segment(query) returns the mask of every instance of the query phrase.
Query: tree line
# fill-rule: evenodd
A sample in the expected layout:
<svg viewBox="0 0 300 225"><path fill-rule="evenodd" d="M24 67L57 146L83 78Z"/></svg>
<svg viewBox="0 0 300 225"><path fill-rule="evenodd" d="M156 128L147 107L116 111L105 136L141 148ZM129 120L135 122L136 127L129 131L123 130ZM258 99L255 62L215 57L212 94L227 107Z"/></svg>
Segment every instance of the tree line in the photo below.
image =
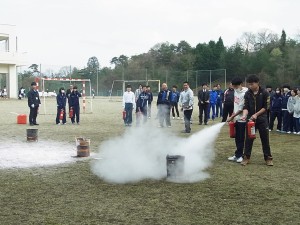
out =
<svg viewBox="0 0 300 225"><path fill-rule="evenodd" d="M84 78L91 79L95 90L97 85L97 78L99 91L105 91L110 90L113 80L159 80L166 82L170 85L181 85L184 80L189 80L193 87L200 86L202 82L210 82L224 84L224 76L226 71L227 81L236 76L245 77L250 74L257 74L264 85L271 85L275 87L285 84L295 85L296 86L300 85L300 44L297 38L288 38L284 30L279 35L267 29L256 33L246 32L231 46L225 47L221 36L217 41L212 40L207 43L200 43L193 47L186 41L182 40L178 44L174 44L167 42L159 43L154 46L147 52L129 57L125 55L116 56L111 59L111 67L106 67L100 68L100 64L98 60L95 56L89 58L86 68L82 69L73 68L70 72L62 72L69 69L62 70L59 74L54 74L55 77L61 77ZM38 71L34 63L28 70L20 74L21 81L28 77L38 75ZM115 89L122 89L120 83ZM50 75L40 74L42 76L48 76ZM132 84L138 86L138 83Z"/></svg>

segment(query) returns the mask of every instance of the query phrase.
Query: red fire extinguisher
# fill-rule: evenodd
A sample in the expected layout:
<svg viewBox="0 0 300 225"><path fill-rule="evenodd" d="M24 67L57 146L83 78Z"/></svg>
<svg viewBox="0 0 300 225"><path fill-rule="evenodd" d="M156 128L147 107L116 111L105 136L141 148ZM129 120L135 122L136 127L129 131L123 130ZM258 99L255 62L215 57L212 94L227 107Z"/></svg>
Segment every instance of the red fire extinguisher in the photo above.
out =
<svg viewBox="0 0 300 225"><path fill-rule="evenodd" d="M126 118L126 113L125 109L122 113L123 120L127 119Z"/></svg>
<svg viewBox="0 0 300 225"><path fill-rule="evenodd" d="M71 107L69 111L69 118L73 118L73 107Z"/></svg>
<svg viewBox="0 0 300 225"><path fill-rule="evenodd" d="M65 110L61 109L59 117L60 120L63 120L64 112L64 111Z"/></svg>
<svg viewBox="0 0 300 225"><path fill-rule="evenodd" d="M247 123L247 128L248 138L250 139L254 139L256 138L255 129L255 122L251 120Z"/></svg>
<svg viewBox="0 0 300 225"><path fill-rule="evenodd" d="M229 130L230 138L235 138L236 133L235 126L235 122L231 121L229 123Z"/></svg>

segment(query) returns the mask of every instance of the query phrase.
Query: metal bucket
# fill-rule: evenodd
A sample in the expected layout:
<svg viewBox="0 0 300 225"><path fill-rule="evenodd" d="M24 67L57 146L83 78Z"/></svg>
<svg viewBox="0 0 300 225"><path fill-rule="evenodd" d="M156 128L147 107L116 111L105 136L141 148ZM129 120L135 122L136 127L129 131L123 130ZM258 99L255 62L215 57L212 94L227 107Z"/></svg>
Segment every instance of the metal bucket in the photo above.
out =
<svg viewBox="0 0 300 225"><path fill-rule="evenodd" d="M78 137L80 138L76 138L77 155L79 157L86 157L90 156L90 139L85 139L87 138Z"/></svg>
<svg viewBox="0 0 300 225"><path fill-rule="evenodd" d="M182 176L184 172L184 161L185 157L180 155L168 155L166 156L167 172L167 177L175 178L178 177Z"/></svg>
<svg viewBox="0 0 300 225"><path fill-rule="evenodd" d="M37 142L38 140L38 129L28 129L26 130L27 136L27 141L30 142Z"/></svg>

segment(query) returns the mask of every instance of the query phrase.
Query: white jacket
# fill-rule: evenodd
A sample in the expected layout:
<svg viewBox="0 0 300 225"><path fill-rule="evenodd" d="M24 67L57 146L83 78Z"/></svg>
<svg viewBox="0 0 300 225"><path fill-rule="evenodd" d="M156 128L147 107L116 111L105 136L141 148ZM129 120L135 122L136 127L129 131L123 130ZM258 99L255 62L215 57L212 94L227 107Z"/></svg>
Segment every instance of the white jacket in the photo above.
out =
<svg viewBox="0 0 300 225"><path fill-rule="evenodd" d="M287 109L289 113L293 113L294 111L295 97L291 96L288 98L287 107Z"/></svg>
<svg viewBox="0 0 300 225"><path fill-rule="evenodd" d="M295 96L294 111L293 117L296 118L300 118L300 98L297 94L297 96Z"/></svg>
<svg viewBox="0 0 300 225"><path fill-rule="evenodd" d="M240 91L239 89L234 91L234 113L239 112L237 111L242 111L244 106L244 97L245 93L249 90L247 89L249 88L243 87L242 88ZM239 121L242 116L242 112L241 114L237 115L235 118L236 121Z"/></svg>

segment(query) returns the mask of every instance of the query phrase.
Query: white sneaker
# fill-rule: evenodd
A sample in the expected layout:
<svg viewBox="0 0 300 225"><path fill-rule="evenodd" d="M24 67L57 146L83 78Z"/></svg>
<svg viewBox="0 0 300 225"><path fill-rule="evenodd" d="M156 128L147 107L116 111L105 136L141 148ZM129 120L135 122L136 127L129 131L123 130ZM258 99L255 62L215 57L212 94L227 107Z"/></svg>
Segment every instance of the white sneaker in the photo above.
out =
<svg viewBox="0 0 300 225"><path fill-rule="evenodd" d="M298 132L297 135L300 135L300 132Z"/></svg>
<svg viewBox="0 0 300 225"><path fill-rule="evenodd" d="M282 131L278 129L275 131L280 132Z"/></svg>
<svg viewBox="0 0 300 225"><path fill-rule="evenodd" d="M241 163L243 161L243 157L239 157L236 161L237 163Z"/></svg>
<svg viewBox="0 0 300 225"><path fill-rule="evenodd" d="M293 132L293 134L297 134L297 132Z"/></svg>
<svg viewBox="0 0 300 225"><path fill-rule="evenodd" d="M288 131L287 134L291 134L291 131Z"/></svg>
<svg viewBox="0 0 300 225"><path fill-rule="evenodd" d="M172 119L175 119L175 117L172 117Z"/></svg>
<svg viewBox="0 0 300 225"><path fill-rule="evenodd" d="M234 156L228 158L229 161L236 161L237 159L237 158L234 154Z"/></svg>
<svg viewBox="0 0 300 225"><path fill-rule="evenodd" d="M273 130L269 129L269 133L270 132Z"/></svg>
<svg viewBox="0 0 300 225"><path fill-rule="evenodd" d="M180 117L177 117L178 120L180 120Z"/></svg>

